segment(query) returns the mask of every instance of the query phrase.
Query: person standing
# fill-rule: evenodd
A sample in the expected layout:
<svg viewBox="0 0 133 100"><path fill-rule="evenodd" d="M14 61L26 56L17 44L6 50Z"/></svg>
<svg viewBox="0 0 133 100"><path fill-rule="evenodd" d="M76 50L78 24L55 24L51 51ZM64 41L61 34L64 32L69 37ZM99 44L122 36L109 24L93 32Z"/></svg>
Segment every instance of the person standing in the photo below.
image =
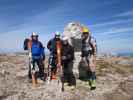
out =
<svg viewBox="0 0 133 100"><path fill-rule="evenodd" d="M82 30L83 31L82 34L82 50L81 48L82 56L82 60L85 60L87 62L88 66L88 70L89 84L91 88L91 90L95 89L96 87L96 71L95 73L96 67L96 63L95 65L96 59L96 40L95 42L94 38L91 37L91 33L89 32L88 28L84 26Z"/></svg>
<svg viewBox="0 0 133 100"><path fill-rule="evenodd" d="M57 53L57 49L59 49L59 51L61 50L61 46L62 44L61 43L60 34L61 33L57 32L55 33L55 37L48 41L47 46L48 50L49 48L50 53L50 57L51 61L50 66L51 64L51 79L57 79L56 75L57 73L57 68L61 65L58 65L58 61L60 61L57 59L61 57L58 57L58 54L60 53ZM56 45L58 44L59 46ZM60 47L58 48L56 47Z"/></svg>
<svg viewBox="0 0 133 100"><path fill-rule="evenodd" d="M36 65L35 67L36 63L39 69L39 76L38 74L39 79L44 80L45 80L44 77L45 79L44 72L44 63L43 63L45 59L45 55L44 48L43 44L38 40L38 36L37 33L33 32L31 36L31 39L25 39L24 44L24 50L30 50L29 57L30 55L31 62L29 63L32 63L33 67L34 68L31 68L31 64L29 64L29 68L28 75L30 80L32 78L32 74L31 76L32 72L30 71L35 70Z"/></svg>
<svg viewBox="0 0 133 100"><path fill-rule="evenodd" d="M74 47L73 46L69 44L68 39L68 37L64 36L62 40L62 63L63 71L64 81L66 81L67 82L69 86L76 86L76 79L73 73L73 67L74 53Z"/></svg>

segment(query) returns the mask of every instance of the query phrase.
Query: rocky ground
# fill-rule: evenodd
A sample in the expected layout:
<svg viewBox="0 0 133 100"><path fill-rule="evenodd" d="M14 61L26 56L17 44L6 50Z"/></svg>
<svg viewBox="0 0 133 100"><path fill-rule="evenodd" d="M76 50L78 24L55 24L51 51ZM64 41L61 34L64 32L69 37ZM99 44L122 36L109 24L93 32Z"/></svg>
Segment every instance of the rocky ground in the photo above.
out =
<svg viewBox="0 0 133 100"><path fill-rule="evenodd" d="M26 55L14 54L3 54L5 55L0 55L0 100L54 100L104 100L133 100L133 58L129 57L104 57L100 58L100 56L97 60L97 89L92 91L91 91L87 81L85 81L77 79L77 84L76 89L72 90L67 86L65 86L65 90L63 93L61 90L61 84L56 81L56 80L49 83L49 84L46 82L38 84L38 87L34 88L32 86L27 77L28 63L28 58ZM79 76L77 71L81 63L79 63L80 58L77 54L75 63L74 70L75 74L78 78Z"/></svg>

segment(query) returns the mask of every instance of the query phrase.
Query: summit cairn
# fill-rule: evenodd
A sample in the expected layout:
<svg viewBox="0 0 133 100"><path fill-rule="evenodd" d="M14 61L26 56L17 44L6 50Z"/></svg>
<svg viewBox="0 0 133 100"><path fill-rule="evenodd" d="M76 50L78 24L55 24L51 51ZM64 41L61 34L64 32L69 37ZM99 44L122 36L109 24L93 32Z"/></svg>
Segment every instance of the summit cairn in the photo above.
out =
<svg viewBox="0 0 133 100"><path fill-rule="evenodd" d="M68 37L69 39L69 43L75 47L75 51L79 51L81 47L81 41L82 27L84 25L79 24L81 23L75 22L70 22L72 23L68 23L64 29L63 35Z"/></svg>

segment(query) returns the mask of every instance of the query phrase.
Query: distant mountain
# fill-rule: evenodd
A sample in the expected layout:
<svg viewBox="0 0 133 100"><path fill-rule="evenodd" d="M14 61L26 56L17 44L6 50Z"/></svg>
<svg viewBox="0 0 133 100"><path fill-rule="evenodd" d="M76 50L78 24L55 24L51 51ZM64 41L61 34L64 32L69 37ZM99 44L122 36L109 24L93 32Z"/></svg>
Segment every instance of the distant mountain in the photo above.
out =
<svg viewBox="0 0 133 100"><path fill-rule="evenodd" d="M128 56L133 57L133 51L131 52L122 52L116 54L119 56Z"/></svg>
<svg viewBox="0 0 133 100"><path fill-rule="evenodd" d="M23 52L23 50L19 49L7 49L3 48L2 50L0 47L0 54L6 53L6 54L10 53Z"/></svg>

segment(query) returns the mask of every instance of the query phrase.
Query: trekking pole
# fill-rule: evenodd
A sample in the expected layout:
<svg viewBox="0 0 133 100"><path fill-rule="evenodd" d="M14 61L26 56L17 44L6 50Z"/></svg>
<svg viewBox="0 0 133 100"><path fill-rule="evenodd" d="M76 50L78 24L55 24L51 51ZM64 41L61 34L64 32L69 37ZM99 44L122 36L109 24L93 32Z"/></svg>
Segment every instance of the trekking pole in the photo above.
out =
<svg viewBox="0 0 133 100"><path fill-rule="evenodd" d="M48 65L47 72L48 70L47 74L47 78L48 84L51 80L51 65L53 60L53 56L51 52L48 60Z"/></svg>
<svg viewBox="0 0 133 100"><path fill-rule="evenodd" d="M64 90L64 76L61 64L60 67L58 64L57 71L58 75L59 73L58 84L60 83L60 80L62 84L61 89L63 92Z"/></svg>
<svg viewBox="0 0 133 100"><path fill-rule="evenodd" d="M61 77L62 87L62 91L66 90L64 88L64 83L65 79L64 78L64 74L63 69L64 65L63 63L62 70Z"/></svg>
<svg viewBox="0 0 133 100"><path fill-rule="evenodd" d="M48 62L48 67L47 71L48 69L47 76L47 81L49 85L51 78L51 66L50 68L51 64L50 66L51 62L51 59L52 61L51 57L49 57Z"/></svg>

